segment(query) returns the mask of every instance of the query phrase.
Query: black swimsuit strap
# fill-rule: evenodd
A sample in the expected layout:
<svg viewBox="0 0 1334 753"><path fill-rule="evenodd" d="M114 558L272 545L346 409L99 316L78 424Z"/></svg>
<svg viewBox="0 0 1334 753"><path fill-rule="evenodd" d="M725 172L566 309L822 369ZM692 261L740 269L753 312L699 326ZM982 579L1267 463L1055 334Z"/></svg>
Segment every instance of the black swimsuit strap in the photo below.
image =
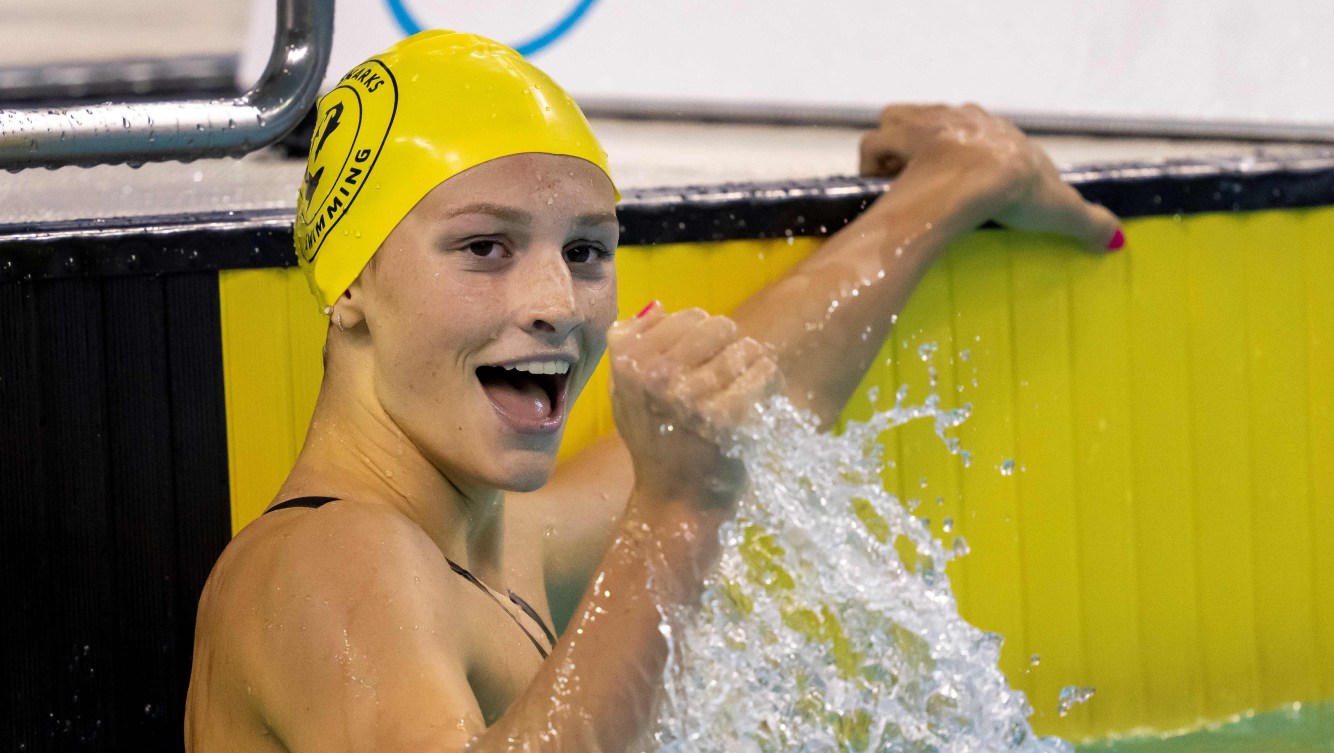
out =
<svg viewBox="0 0 1334 753"><path fill-rule="evenodd" d="M502 609L523 632L545 660L549 656L548 652L510 610L505 608L493 591L466 569L446 558L447 563L453 571L472 583L500 605ZM278 510L296 508L316 508L339 499L335 497L313 496L306 496L286 500L270 507L264 514ZM512 591L508 591L509 599L538 624L550 645L554 647L556 638L540 616L528 603Z"/></svg>
<svg viewBox="0 0 1334 753"><path fill-rule="evenodd" d="M446 558L447 562L453 571L463 577L477 587L500 606L504 612L521 630L544 659L548 658L548 652L510 610L505 608L493 591L484 584L465 568ZM548 637L554 648L554 639L543 621L520 599L525 612L534 618ZM514 594L510 592L511 599L515 598Z"/></svg>
<svg viewBox="0 0 1334 753"><path fill-rule="evenodd" d="M508 591L508 595L511 601L520 607L529 617L535 621L542 630L546 637L550 645L555 646L556 639L552 631L547 626L539 614L524 600L517 594L512 591Z"/></svg>
<svg viewBox="0 0 1334 753"><path fill-rule="evenodd" d="M306 496L287 500L274 505L264 512L265 514L279 510L301 507L308 508L317 508L329 502L336 501L337 498L332 497L314 496Z"/></svg>

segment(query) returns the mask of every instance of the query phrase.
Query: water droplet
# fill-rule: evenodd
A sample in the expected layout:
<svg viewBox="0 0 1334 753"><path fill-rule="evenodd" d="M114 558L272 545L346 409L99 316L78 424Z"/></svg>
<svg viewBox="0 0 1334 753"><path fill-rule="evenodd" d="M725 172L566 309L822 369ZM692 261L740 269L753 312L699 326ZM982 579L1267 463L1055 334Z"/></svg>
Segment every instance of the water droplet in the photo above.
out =
<svg viewBox="0 0 1334 753"><path fill-rule="evenodd" d="M1067 716L1071 709L1075 706L1086 702L1093 697L1096 688L1079 686L1066 686L1060 691L1057 708L1058 715L1062 717Z"/></svg>
<svg viewBox="0 0 1334 753"><path fill-rule="evenodd" d="M961 537L956 537L952 545L952 550L956 557L963 557L970 553L970 549L964 537L960 536Z"/></svg>
<svg viewBox="0 0 1334 753"><path fill-rule="evenodd" d="M1015 469L1015 461L1012 459L1004 459L1000 465L1000 471L1001 475L1006 476L1012 475Z"/></svg>

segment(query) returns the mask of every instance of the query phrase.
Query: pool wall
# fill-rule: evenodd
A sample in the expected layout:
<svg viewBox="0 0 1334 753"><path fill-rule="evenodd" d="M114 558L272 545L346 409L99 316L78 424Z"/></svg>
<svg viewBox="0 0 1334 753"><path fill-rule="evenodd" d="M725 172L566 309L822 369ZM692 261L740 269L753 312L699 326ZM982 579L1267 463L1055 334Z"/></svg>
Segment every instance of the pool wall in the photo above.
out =
<svg viewBox="0 0 1334 753"><path fill-rule="evenodd" d="M1334 354L1334 209L1139 218L1127 223L1128 250L1109 257L1086 256L1062 240L999 230L981 231L957 244L920 285L865 386L879 386L883 408L902 384L919 403L933 388L947 408L970 402L975 413L957 433L972 462L951 456L926 422L889 434L886 482L948 541L961 534L973 550L951 572L964 617L1006 637L1004 669L1035 705L1040 731L1080 738L1143 727L1173 729L1245 710L1334 696L1334 557L1320 543L1334 534L1334 426L1330 425ZM242 526L265 508L296 455L315 400L326 319L320 315L297 269L223 272L220 283L226 371L234 528ZM618 252L621 309L632 312L655 297L671 308L695 306L723 313L819 246L818 238L632 246ZM612 429L604 363L571 417L566 453ZM1061 719L1054 711L1064 685L1095 686L1094 700ZM854 418L871 409L864 396L848 412Z"/></svg>
<svg viewBox="0 0 1334 753"><path fill-rule="evenodd" d="M1085 255L1055 238L985 228L960 241L923 280L869 378L885 406L899 384L918 402L933 389L947 406L971 403L974 415L956 432L972 463L950 455L926 425L911 425L887 436L886 483L948 539L963 535L972 551L951 569L963 615L1005 637L1004 669L1035 705L1038 730L1079 740L1144 729L1170 730L1289 702L1334 699L1334 552L1320 544L1334 533L1334 159L1262 165L1206 164L1109 168L1076 175L1082 191L1126 216L1127 250L1107 257ZM4 509L6 542L26 571L6 592L45 606L10 619L19 632L8 685L18 699L14 741L79 750L117 749L130 742L170 748L188 661L194 597L220 546L267 505L299 449L320 379L320 348L326 326L290 256L290 219L283 212L0 229L0 409L13 419L4 432L4 488L16 490ZM625 246L618 255L622 311L635 311L648 299L724 312L811 252L883 190L883 183L850 179L793 184L629 192L621 209ZM571 418L567 454L611 427L601 371ZM1059 718L1055 696L1066 684L1097 687L1094 699ZM871 406L859 396L847 416L865 416Z"/></svg>

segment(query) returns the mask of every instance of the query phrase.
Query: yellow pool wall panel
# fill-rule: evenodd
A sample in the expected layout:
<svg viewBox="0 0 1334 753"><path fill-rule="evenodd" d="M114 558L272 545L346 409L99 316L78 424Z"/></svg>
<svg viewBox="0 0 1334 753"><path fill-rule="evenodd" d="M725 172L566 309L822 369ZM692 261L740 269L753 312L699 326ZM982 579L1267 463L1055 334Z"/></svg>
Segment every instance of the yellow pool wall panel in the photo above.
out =
<svg viewBox="0 0 1334 753"><path fill-rule="evenodd" d="M220 309L222 329L224 381L226 396L232 524L234 534L264 511L292 467L310 421L323 372L322 353L327 319L320 314L303 276L295 269L280 268L220 271Z"/></svg>
<svg viewBox="0 0 1334 753"><path fill-rule="evenodd" d="M1334 410L1334 208L1140 218L1126 222L1127 249L1108 256L1083 254L1060 239L1008 231L982 230L963 239L928 273L904 311L863 387L878 386L877 407L887 407L901 384L918 403L934 390L946 408L972 404L972 416L954 432L971 458L950 454L927 423L910 424L886 436L885 483L948 543L961 536L972 551L950 567L962 614L979 627L1004 635L1003 669L1034 705L1037 730L1078 740L1137 730L1173 730L1285 703L1334 698ZM238 530L264 510L296 456L318 391L326 325L296 268L222 272L220 281L234 529ZM623 315L656 298L672 309L695 305L724 314L820 246L817 238L627 247L618 251L619 299ZM575 452L612 428L604 363L571 417L563 456ZM1095 697L1063 717L1055 711L1062 686L1094 686ZM846 417L865 417L872 405L859 393Z"/></svg>

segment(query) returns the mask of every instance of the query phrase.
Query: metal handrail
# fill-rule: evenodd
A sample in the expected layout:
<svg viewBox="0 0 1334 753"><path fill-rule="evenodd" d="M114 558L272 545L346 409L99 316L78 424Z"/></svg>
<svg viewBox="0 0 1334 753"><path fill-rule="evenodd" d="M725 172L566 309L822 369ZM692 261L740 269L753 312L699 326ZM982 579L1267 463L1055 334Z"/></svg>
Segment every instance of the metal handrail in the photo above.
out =
<svg viewBox="0 0 1334 753"><path fill-rule="evenodd" d="M134 165L150 161L190 160L214 157L241 156L275 142L298 124L316 98L328 63L333 33L334 0L278 0L277 29L269 62L255 86L236 99L176 100L141 103L115 103L73 108L0 109L0 168L15 171L26 168L128 163Z"/></svg>

